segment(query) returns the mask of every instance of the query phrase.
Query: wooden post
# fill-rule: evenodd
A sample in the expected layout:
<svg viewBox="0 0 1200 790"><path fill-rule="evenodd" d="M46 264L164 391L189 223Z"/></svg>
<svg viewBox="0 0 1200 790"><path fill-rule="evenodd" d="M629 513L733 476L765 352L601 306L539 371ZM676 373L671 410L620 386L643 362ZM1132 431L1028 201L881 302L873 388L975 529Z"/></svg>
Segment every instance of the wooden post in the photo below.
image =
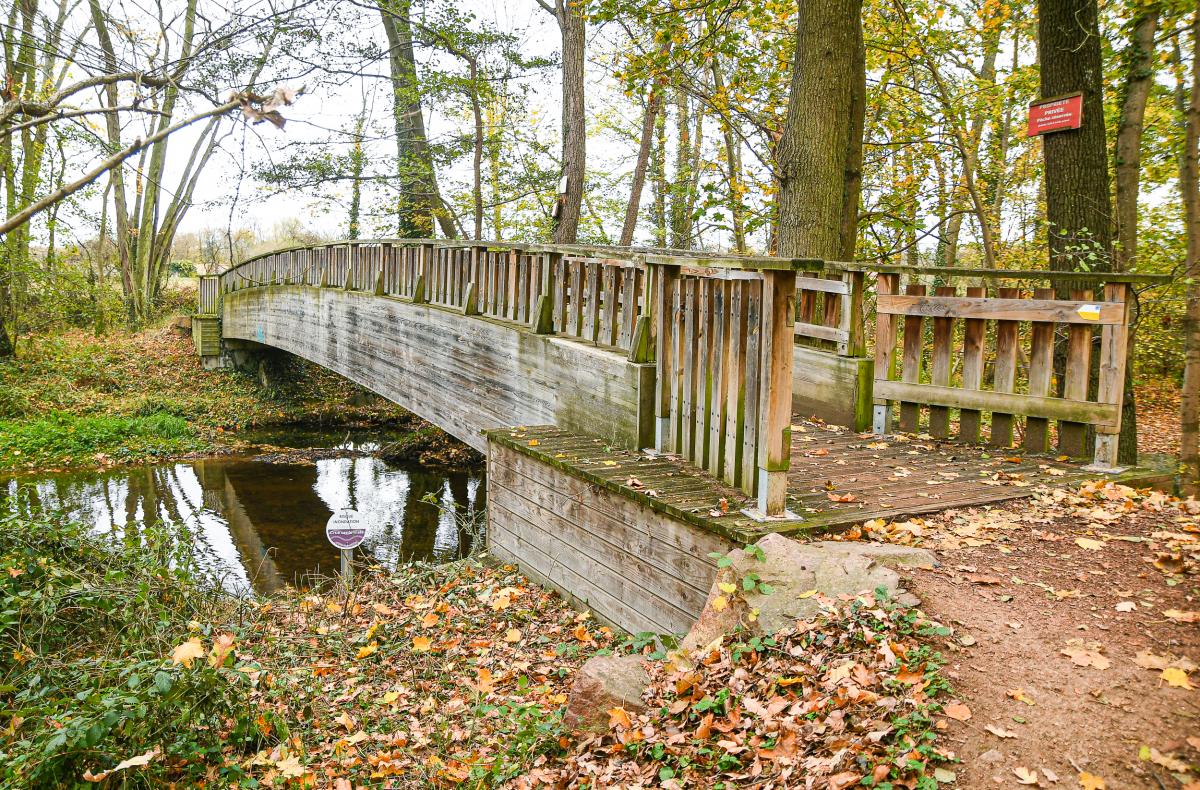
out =
<svg viewBox="0 0 1200 790"><path fill-rule="evenodd" d="M1087 401L1093 334L1093 327L1086 324L1073 324L1068 325L1067 351L1064 375L1063 397L1072 400ZM1077 422L1059 421L1059 453L1080 459L1088 455L1086 446L1087 424ZM1071 298L1078 301L1091 302L1094 295L1089 288L1071 291Z"/></svg>
<svg viewBox="0 0 1200 790"><path fill-rule="evenodd" d="M417 304L426 302L427 273L431 270L435 249L433 245L421 245L416 262L416 274L413 285L412 301Z"/></svg>
<svg viewBox="0 0 1200 790"><path fill-rule="evenodd" d="M1031 341L1028 377L1028 395L1045 397L1050 395L1051 382L1053 373L1054 335L1055 326L1053 322L1034 321L1031 328ZM1049 420L1045 418L1027 416L1024 445L1027 451L1035 453L1046 453L1049 448ZM1056 294L1053 288L1040 288L1033 291L1034 299L1053 300Z"/></svg>
<svg viewBox="0 0 1200 790"><path fill-rule="evenodd" d="M1130 310L1127 298L1127 285L1123 283L1107 283L1104 291L1105 301L1122 303L1124 309L1121 324L1103 326L1101 333L1097 402L1113 404L1117 407L1113 425L1097 425L1093 468L1109 471L1118 471L1118 442L1121 424L1121 407L1123 396Z"/></svg>
<svg viewBox="0 0 1200 790"><path fill-rule="evenodd" d="M764 516L777 516L785 513L791 438L790 434L793 355L793 337L795 321L795 274L791 270L764 271L760 379L762 383L759 397L761 406L758 442L758 510Z"/></svg>
<svg viewBox="0 0 1200 790"><path fill-rule="evenodd" d="M933 345L930 368L931 382L935 386L949 387L951 379L951 362L953 339L954 319L947 317L933 318ZM950 412L946 406L931 406L929 414L929 433L935 438L944 439L949 436ZM957 289L953 286L940 286L935 289L936 296L957 296Z"/></svg>
<svg viewBox="0 0 1200 790"><path fill-rule="evenodd" d="M964 342L962 376L962 387L967 390L977 390L981 388L984 365L984 346L986 335L986 322L981 319L964 319ZM960 413L959 440L976 444L980 439L981 411L963 408ZM967 298L983 298L986 294L985 287L973 286L966 289Z"/></svg>
<svg viewBox="0 0 1200 790"><path fill-rule="evenodd" d="M892 380L894 374L894 367L896 336L896 318L889 314L877 314L874 372L874 378L878 381ZM890 432L893 419L893 408L890 400L874 397L872 429L875 434L884 435ZM877 277L876 290L877 295L897 294L900 275L879 273Z"/></svg>

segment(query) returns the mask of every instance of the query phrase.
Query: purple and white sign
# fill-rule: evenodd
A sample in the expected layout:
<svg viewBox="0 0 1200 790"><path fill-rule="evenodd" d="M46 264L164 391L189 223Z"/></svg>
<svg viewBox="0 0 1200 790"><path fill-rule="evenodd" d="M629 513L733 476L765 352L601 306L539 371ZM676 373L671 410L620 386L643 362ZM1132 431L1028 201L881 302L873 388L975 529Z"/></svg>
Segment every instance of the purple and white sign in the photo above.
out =
<svg viewBox="0 0 1200 790"><path fill-rule="evenodd" d="M366 535L367 529L362 517L358 511L350 509L343 509L334 513L328 522L326 528L326 537L332 545L341 550L354 549L362 543Z"/></svg>

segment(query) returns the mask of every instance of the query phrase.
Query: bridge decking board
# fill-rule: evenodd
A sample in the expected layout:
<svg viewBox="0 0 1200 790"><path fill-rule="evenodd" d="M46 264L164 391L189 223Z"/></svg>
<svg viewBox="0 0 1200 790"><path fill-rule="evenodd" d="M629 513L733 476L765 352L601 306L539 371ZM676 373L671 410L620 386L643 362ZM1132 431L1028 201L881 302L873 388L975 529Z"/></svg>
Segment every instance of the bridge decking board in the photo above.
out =
<svg viewBox="0 0 1200 790"><path fill-rule="evenodd" d="M1078 461L1061 461L1051 455L1030 455L1018 449L1000 449L935 440L926 436L899 435L883 437L794 418L788 488L788 508L799 518L787 521L757 522L740 512L754 503L741 491L720 482L678 456L639 453L611 446L604 440L542 425L488 434L502 444L654 509L738 543L750 543L772 530L792 534L841 530L874 518L893 519L949 509L984 505L1029 495L1036 485L1069 485L1097 475L1083 470ZM1146 470L1132 470L1117 479L1132 481L1150 478ZM833 497L853 495L852 502L833 502ZM728 503L723 514L721 499Z"/></svg>

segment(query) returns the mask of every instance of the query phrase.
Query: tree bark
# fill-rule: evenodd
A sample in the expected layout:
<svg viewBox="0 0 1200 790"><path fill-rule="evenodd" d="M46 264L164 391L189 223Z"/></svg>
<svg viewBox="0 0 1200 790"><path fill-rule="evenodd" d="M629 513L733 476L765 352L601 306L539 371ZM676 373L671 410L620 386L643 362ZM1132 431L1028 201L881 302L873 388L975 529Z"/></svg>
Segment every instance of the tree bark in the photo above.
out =
<svg viewBox="0 0 1200 790"><path fill-rule="evenodd" d="M1126 56L1126 70L1120 119L1115 145L1114 158L1116 225L1118 243L1116 261L1119 269L1126 270L1136 262L1138 234L1137 222L1140 185L1140 152L1143 133L1143 121L1154 74L1154 42L1160 10L1156 7L1149 7L1135 18Z"/></svg>
<svg viewBox="0 0 1200 790"><path fill-rule="evenodd" d="M389 49L389 66L394 98L393 112L397 149L397 175L401 193L397 205L398 233L402 238L432 238L435 222L446 238L455 238L457 234L453 219L444 205L439 192L434 162L425 131L422 96L418 82L410 18L411 0L379 0L378 6Z"/></svg>
<svg viewBox="0 0 1200 790"><path fill-rule="evenodd" d="M652 80L648 94L641 132L640 143L631 185L629 198L619 243L620 246L630 246L635 232L638 214L652 147L656 120L661 107L663 89L666 83L666 74L661 74ZM665 60L671 49L671 42L669 38L660 48L660 57Z"/></svg>
<svg viewBox="0 0 1200 790"><path fill-rule="evenodd" d="M734 239L734 249L739 253L745 253L747 249L745 233L745 211L742 199L745 190L742 179L740 144L734 132L733 126L726 113L722 112L719 116L723 137L729 189L728 194L729 208L731 215L731 228ZM719 98L722 107L728 107L725 84L718 57L714 55L711 61L714 98Z"/></svg>
<svg viewBox="0 0 1200 790"><path fill-rule="evenodd" d="M542 1L542 7L553 12L559 25L562 45L562 175L566 180L566 190L560 197L553 238L555 243L569 244L576 243L581 212L586 166L586 124L584 90L586 33L583 0L556 0L553 8Z"/></svg>
<svg viewBox="0 0 1200 790"><path fill-rule="evenodd" d="M1181 480L1184 493L1200 496L1200 3L1198 3L1192 22L1192 54L1190 94L1187 102L1185 148L1181 163L1180 182L1185 215L1187 241L1186 256L1186 310L1184 328L1185 363L1181 401Z"/></svg>
<svg viewBox="0 0 1200 790"><path fill-rule="evenodd" d="M836 260L845 255L848 206L858 204L857 187L847 175L853 168L855 126L855 95L863 81L861 0L831 0L819 3L800 3L788 114L777 149L777 167L781 184L779 208L779 255L786 257L810 257Z"/></svg>

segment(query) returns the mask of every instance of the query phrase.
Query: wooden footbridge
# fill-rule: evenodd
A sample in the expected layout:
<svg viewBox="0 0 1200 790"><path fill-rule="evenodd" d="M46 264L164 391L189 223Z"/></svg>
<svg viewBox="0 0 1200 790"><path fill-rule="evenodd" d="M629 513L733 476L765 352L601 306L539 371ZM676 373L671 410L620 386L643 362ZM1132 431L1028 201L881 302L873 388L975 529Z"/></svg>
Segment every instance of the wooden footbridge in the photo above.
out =
<svg viewBox="0 0 1200 790"><path fill-rule="evenodd" d="M227 364L272 346L325 366L414 412L488 455L489 546L629 630L672 630L702 604L712 569L707 553L770 531L826 528L868 519L1001 500L1041 480L1115 471L1133 287L1156 281L1139 275L928 269L758 257L725 257L626 249L453 241L394 240L349 242L275 251L201 280L193 335L207 364Z"/></svg>

